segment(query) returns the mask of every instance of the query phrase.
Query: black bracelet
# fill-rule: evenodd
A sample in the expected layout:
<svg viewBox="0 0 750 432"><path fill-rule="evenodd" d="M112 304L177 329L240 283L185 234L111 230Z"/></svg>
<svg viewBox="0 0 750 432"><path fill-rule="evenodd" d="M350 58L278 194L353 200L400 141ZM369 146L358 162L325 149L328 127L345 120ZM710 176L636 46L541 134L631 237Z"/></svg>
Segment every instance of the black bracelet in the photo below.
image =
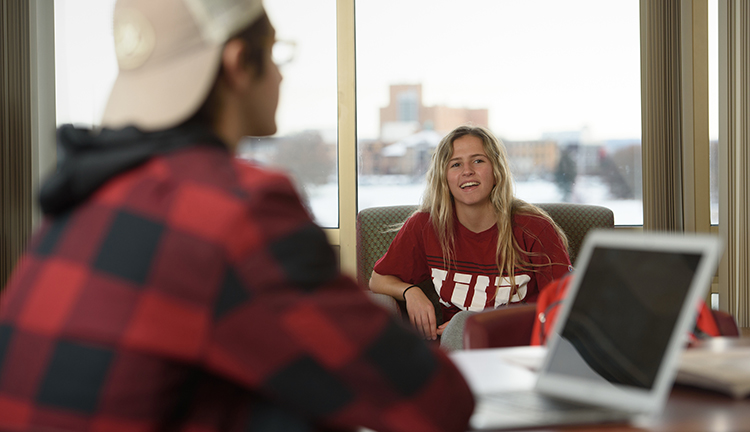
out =
<svg viewBox="0 0 750 432"><path fill-rule="evenodd" d="M406 301L406 299L405 295L408 290L415 287L418 287L418 285L411 285L405 289L402 293L402 298L403 296L404 301Z"/></svg>

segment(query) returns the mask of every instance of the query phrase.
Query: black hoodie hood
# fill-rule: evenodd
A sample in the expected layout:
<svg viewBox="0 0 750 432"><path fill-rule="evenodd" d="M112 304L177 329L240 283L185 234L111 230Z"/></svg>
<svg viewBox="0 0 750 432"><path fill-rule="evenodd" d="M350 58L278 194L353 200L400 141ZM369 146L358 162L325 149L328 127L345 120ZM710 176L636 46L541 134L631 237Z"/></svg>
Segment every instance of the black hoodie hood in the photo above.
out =
<svg viewBox="0 0 750 432"><path fill-rule="evenodd" d="M58 154L58 170L43 183L40 192L40 206L45 215L55 215L64 213L85 200L102 185L115 176L147 161L154 156L197 145L209 145L227 148L219 138L207 128L200 126L183 126L162 131L145 133L133 127L116 130L104 129L98 132L65 124L57 130Z"/></svg>

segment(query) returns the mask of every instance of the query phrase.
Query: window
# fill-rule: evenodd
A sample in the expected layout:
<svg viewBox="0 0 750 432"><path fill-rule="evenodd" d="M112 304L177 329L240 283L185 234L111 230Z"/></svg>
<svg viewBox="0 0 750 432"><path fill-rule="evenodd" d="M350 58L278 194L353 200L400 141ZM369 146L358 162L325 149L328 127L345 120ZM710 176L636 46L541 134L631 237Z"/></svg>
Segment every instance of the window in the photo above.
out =
<svg viewBox="0 0 750 432"><path fill-rule="evenodd" d="M115 0L55 0L55 63L56 85L56 109L57 125L68 123L91 127L98 124L104 109L109 91L117 74L117 64L112 39L112 14Z"/></svg>
<svg viewBox="0 0 750 432"><path fill-rule="evenodd" d="M506 144L515 178L517 196L531 202L552 202L563 201L600 204L613 209L617 225L642 225L639 9L638 0L599 1L595 0L563 1L547 0L525 1L468 0L460 3L443 0L356 1L357 128L359 157L358 184L359 209L379 205L418 204L425 187L424 178L431 154L443 135L465 122L488 127Z"/></svg>
<svg viewBox="0 0 750 432"><path fill-rule="evenodd" d="M710 190L711 224L718 225L719 221L719 149L718 86L718 0L708 0L708 29L709 39L708 43L709 61L709 129L710 151L709 161L710 169Z"/></svg>
<svg viewBox="0 0 750 432"><path fill-rule="evenodd" d="M532 202L561 200L562 189L550 177L549 153L574 138L603 142L625 184L632 185L634 199L612 199L605 181L592 175L584 179L579 166L575 182L599 191L599 202L615 210L617 225L641 224L640 113L639 1L631 0L596 1L592 0L541 1L467 0L458 7L450 0L382 0L377 2L357 0L313 0L310 6L290 0L265 1L280 37L298 43L296 61L283 68L282 99L278 112L279 138L307 130L326 131L339 119L337 148L326 147L340 157L333 174L325 167L329 182L309 187L306 193L318 221L328 228L329 239L340 248L342 269L351 274L355 273L355 210L375 205L417 204L425 187L421 183L431 147L439 136L443 116L459 116L461 121L487 125L510 145L518 143L513 161L519 195ZM91 47L102 41L110 46L110 28L94 32L95 25L109 25L109 12L100 10L114 0L56 0L58 121L95 122L116 72L112 56L110 72L100 71L66 89L63 83L90 73L74 60L61 58L61 43L65 43L60 8L68 8L72 26L86 29L80 42L70 42L86 58L97 49L96 68L109 62L105 50ZM418 130L396 117L398 98L390 95L402 85L416 89ZM100 86L100 102L91 101L75 121L68 96L81 91L76 100L87 100L88 87ZM338 63L338 89L334 65L323 79L318 73L307 75L301 67L309 54L323 64ZM250 157L269 161L267 143L250 142ZM314 29L294 21L294 14L315 25ZM587 200L595 194L582 194L574 188L570 194ZM394 162L401 153L400 162L411 164L408 172ZM297 34L296 24L306 28L306 34ZM336 131L324 132L328 143ZM402 135L411 139L387 141ZM302 98L306 87L314 90ZM297 103L286 98L301 96Z"/></svg>
<svg viewBox="0 0 750 432"><path fill-rule="evenodd" d="M328 228L335 228L339 225L337 145L337 112L336 0L274 0L263 3L276 30L277 39L291 41L297 46L293 61L281 67L283 78L277 115L278 133L270 138L247 138L241 146L239 156L285 169L297 182L298 190L309 206L318 224Z"/></svg>

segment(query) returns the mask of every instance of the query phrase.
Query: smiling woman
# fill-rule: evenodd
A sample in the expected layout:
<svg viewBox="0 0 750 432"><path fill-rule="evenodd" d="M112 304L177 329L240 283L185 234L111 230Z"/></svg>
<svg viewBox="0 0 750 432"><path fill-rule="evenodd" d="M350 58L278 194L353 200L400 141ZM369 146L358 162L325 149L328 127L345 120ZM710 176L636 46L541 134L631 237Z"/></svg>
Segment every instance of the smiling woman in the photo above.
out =
<svg viewBox="0 0 750 432"><path fill-rule="evenodd" d="M456 208L456 214L463 225L475 232L481 232L495 224L495 219L490 194L497 183L492 172L492 166L484 150L481 138L471 135L465 135L453 140L453 153L448 161L448 171L447 176L448 186L453 196L453 204Z"/></svg>
<svg viewBox="0 0 750 432"><path fill-rule="evenodd" d="M467 135L454 139L453 152L448 162L447 175L447 180L450 191L454 199L454 203L459 220L472 231L480 232L494 224L495 220L490 199L490 194L496 183L492 170L492 166L484 150L482 140L476 136Z"/></svg>
<svg viewBox="0 0 750 432"><path fill-rule="evenodd" d="M535 302L541 287L570 271L566 236L545 212L513 196L513 182L503 144L488 130L481 127L461 126L448 133L440 142L432 157L427 177L428 186L419 210L404 223L386 253L375 265L370 284L372 291L389 295L399 300L405 300L409 319L425 338L434 339L441 335L444 348L453 349L462 347L460 328L466 314L517 302ZM422 285L425 280L430 280L440 303L440 315L430 299L432 292L409 289L414 285ZM436 317L442 315L445 322L439 323ZM444 337L453 334L459 337Z"/></svg>

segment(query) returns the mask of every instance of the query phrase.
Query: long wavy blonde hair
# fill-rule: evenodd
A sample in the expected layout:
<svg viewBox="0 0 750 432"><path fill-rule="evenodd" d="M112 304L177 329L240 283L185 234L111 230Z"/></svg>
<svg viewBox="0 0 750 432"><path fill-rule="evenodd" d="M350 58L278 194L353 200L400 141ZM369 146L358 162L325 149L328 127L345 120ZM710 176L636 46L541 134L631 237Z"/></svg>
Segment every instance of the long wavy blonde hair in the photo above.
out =
<svg viewBox="0 0 750 432"><path fill-rule="evenodd" d="M504 145L487 128L465 125L455 129L443 137L432 157L427 176L428 185L418 211L429 212L435 230L442 248L446 269L455 261L455 239L454 200L447 183L447 167L453 153L453 143L456 139L469 135L479 138L482 142L484 150L492 166L495 184L490 194L490 200L494 208L497 218L498 235L496 261L500 278L507 272L512 287L508 301L516 294L515 267L534 271L536 267L554 265L547 254L547 263L533 264L523 259L523 255L528 253L520 248L513 235L513 215L533 215L545 218L551 223L567 250L568 244L566 236L557 224L541 209L514 196L514 183L510 170Z"/></svg>

